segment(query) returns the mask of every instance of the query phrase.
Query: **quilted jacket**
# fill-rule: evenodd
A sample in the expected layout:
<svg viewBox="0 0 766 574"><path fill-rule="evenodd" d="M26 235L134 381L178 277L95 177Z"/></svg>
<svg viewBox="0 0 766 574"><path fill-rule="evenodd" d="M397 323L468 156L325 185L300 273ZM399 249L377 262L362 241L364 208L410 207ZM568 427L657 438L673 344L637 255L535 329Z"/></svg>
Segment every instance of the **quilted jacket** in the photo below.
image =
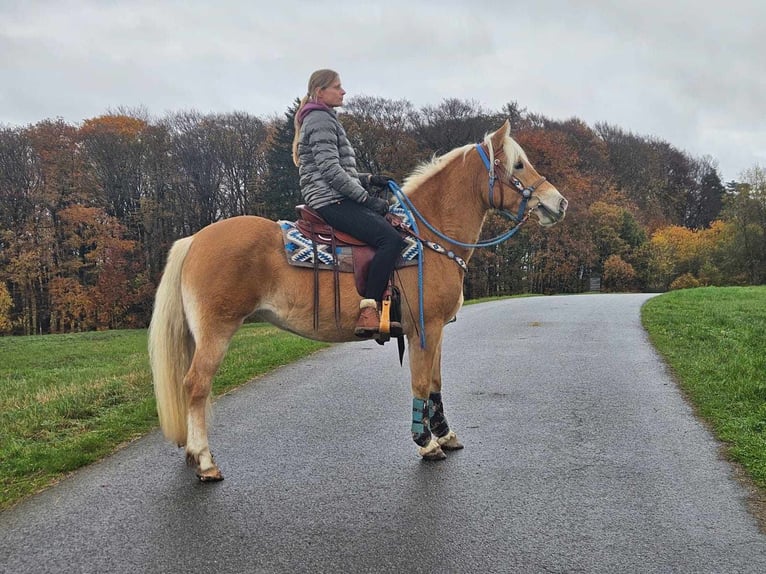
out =
<svg viewBox="0 0 766 574"><path fill-rule="evenodd" d="M347 197L362 204L369 195L362 185L356 167L355 153L334 110L315 109L308 112L301 126L298 148L300 185L303 198L308 206L317 209Z"/></svg>

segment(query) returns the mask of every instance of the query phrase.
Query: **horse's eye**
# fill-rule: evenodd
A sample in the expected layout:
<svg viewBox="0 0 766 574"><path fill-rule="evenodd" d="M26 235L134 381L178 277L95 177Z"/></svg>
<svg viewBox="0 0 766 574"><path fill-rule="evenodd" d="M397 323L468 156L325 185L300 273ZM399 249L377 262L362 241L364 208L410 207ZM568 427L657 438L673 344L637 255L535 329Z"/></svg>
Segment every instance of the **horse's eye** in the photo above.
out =
<svg viewBox="0 0 766 574"><path fill-rule="evenodd" d="M516 170L520 170L524 168L523 162L519 161L514 165L514 169Z"/></svg>

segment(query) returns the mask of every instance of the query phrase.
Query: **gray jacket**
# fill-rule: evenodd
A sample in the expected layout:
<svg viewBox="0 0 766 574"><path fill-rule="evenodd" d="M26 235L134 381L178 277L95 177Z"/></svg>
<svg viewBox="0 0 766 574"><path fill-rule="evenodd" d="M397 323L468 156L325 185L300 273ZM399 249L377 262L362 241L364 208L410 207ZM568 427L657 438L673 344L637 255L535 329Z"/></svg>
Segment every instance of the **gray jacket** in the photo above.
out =
<svg viewBox="0 0 766 574"><path fill-rule="evenodd" d="M368 194L362 185L356 168L355 153L334 111L317 109L308 112L302 123L298 146L300 185L304 201L312 208L320 208L346 198L362 203L367 200Z"/></svg>

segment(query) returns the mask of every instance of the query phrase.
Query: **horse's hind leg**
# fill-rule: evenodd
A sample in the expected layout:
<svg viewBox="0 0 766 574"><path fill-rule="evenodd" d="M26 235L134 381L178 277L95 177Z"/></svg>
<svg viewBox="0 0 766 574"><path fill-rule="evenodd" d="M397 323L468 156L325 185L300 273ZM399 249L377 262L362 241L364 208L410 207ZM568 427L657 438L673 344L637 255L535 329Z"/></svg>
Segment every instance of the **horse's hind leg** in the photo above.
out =
<svg viewBox="0 0 766 574"><path fill-rule="evenodd" d="M437 437L436 440L443 450L455 450L462 449L463 445L459 441L455 432L451 430L445 415L441 391L442 386L441 371L441 345L439 345L434 358L431 380L431 384L428 404L429 412L429 426L433 435Z"/></svg>
<svg viewBox="0 0 766 574"><path fill-rule="evenodd" d="M215 481L222 480L223 476L214 461L208 443L207 422L213 378L226 352L229 342L239 325L226 327L219 324L214 333L204 332L197 335L196 347L190 368L184 378L184 382L188 403L188 416L187 421L188 431L186 449L187 462L197 465L196 473L201 481Z"/></svg>

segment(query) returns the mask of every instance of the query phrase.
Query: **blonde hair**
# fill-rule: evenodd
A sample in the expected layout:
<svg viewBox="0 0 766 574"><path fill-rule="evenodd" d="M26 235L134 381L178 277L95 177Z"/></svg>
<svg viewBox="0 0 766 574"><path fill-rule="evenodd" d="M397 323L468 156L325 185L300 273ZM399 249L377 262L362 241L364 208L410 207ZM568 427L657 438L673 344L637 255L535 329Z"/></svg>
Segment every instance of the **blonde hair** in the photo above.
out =
<svg viewBox="0 0 766 574"><path fill-rule="evenodd" d="M318 90L328 88L335 82L339 75L336 71L329 69L321 69L313 72L309 79L307 93L301 100L298 108L295 113L294 122L295 133L292 146L292 152L294 164L299 166L298 145L300 136L301 122L299 122L300 110L310 101L316 101Z"/></svg>

